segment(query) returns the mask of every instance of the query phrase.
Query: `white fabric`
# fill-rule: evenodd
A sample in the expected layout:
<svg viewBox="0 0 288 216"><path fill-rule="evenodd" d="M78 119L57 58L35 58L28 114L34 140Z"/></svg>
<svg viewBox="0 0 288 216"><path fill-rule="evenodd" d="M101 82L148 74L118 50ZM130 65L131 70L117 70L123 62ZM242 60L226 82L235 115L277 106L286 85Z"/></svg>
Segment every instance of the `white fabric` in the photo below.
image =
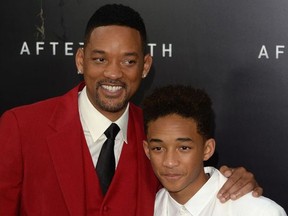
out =
<svg viewBox="0 0 288 216"><path fill-rule="evenodd" d="M101 149L103 144L107 138L104 134L105 130L109 127L112 122L107 118L100 113L92 104L89 100L86 92L86 88L85 86L79 94L78 99L80 118L85 137L91 155L93 162L95 168L96 166ZM115 144L114 149L116 168L118 163L123 145L125 143L127 143L127 134L128 120L128 116L129 104L124 113L115 123L119 126L120 130L115 139Z"/></svg>
<svg viewBox="0 0 288 216"><path fill-rule="evenodd" d="M219 190L226 181L227 179L216 169L212 167L205 167L205 173L210 173L210 178L194 196L185 204L181 205L174 200L164 188L159 191L156 196L154 216L197 216L287 216L283 208L273 201L263 196L258 198L253 197L251 193L245 195L237 200L233 201L230 200L224 204L220 202L216 196Z"/></svg>

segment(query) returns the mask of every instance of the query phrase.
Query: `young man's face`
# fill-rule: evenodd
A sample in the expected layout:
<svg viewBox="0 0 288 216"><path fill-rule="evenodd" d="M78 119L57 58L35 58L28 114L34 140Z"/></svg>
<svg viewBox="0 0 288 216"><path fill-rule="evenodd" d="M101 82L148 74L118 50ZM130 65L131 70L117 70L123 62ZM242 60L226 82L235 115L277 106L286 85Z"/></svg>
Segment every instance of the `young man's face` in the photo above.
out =
<svg viewBox="0 0 288 216"><path fill-rule="evenodd" d="M182 197L181 200L187 200L195 194L207 180L207 177L204 172L203 165L203 160L207 160L213 153L215 144L213 138L205 141L201 135L197 132L197 126L194 120L190 118L184 118L176 114L158 118L156 121L153 121L148 124L147 141L144 141L144 149L146 154L150 160L154 171L164 187L169 191L171 196L178 200L178 197Z"/></svg>
<svg viewBox="0 0 288 216"><path fill-rule="evenodd" d="M88 43L86 44L84 49L79 49L76 56L77 69L84 73L84 78L87 88L87 94L89 99L96 109L97 109L111 120L117 119L124 111L128 102L137 90L140 84L142 77L146 76L152 63L152 59L150 55L144 56L143 51L140 33L136 30L132 28L121 26L111 25L113 26L103 26L95 28L92 32Z"/></svg>

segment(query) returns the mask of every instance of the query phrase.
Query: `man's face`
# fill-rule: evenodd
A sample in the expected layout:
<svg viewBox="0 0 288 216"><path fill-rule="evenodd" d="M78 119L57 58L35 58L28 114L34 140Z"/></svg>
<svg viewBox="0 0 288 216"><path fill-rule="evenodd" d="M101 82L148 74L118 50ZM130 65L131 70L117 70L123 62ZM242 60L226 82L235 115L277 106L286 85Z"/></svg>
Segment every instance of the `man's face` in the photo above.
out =
<svg viewBox="0 0 288 216"><path fill-rule="evenodd" d="M137 30L127 27L112 25L114 26L103 26L95 28L92 32L89 40L84 49L79 49L76 56L76 62L78 70L82 71L84 75L84 79L87 87L87 94L89 99L96 109L107 117L112 120L119 118L124 111L130 99L136 92L141 82L141 78L146 76L152 63L152 59L150 55L144 56L142 46L140 34Z"/></svg>
<svg viewBox="0 0 288 216"><path fill-rule="evenodd" d="M203 138L197 131L197 126L194 120L190 118L184 118L176 114L174 114L158 118L156 121L151 121L148 125L147 138L147 142L144 142L144 149L146 154L150 160L154 171L164 187L169 191L171 196L177 200L177 197L187 198L188 199L194 195L202 186L207 180L203 167L203 160L207 160L212 155L214 150L214 146L211 147L209 143L212 139L206 142Z"/></svg>

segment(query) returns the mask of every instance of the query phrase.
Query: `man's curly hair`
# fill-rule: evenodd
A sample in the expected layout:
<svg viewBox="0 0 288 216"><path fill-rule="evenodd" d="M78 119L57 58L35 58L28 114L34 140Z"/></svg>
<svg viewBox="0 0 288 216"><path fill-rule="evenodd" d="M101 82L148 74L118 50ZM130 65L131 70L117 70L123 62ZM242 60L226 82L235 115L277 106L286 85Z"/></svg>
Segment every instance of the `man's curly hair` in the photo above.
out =
<svg viewBox="0 0 288 216"><path fill-rule="evenodd" d="M142 105L144 117L144 123L146 134L147 132L149 122L157 120L158 118L173 114L177 114L185 118L191 118L196 122L198 131L204 138L208 139L214 137L214 112L212 108L212 102L210 98L204 90L194 88L190 86L178 85L168 85L168 86L157 88L153 91L151 95L147 96L144 100Z"/></svg>

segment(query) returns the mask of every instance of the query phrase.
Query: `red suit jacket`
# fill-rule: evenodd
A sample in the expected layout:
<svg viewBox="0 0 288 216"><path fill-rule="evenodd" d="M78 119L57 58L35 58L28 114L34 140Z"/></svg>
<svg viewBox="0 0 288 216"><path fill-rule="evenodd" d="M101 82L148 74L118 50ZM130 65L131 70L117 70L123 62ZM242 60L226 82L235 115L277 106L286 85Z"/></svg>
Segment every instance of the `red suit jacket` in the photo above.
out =
<svg viewBox="0 0 288 216"><path fill-rule="evenodd" d="M141 109L130 103L128 129L128 145L130 150L123 149L115 175L106 196L102 197L97 175L92 168L92 161L90 157L79 117L78 106L78 93L85 84L81 84L64 95L33 104L12 109L4 113L0 120L0 215L7 216L13 215L46 216L58 216L111 215L116 216L121 215L130 216L141 215L146 216L153 215L155 193L159 187L159 183L154 175L149 162L144 153L142 146L142 142L145 137L143 127L143 122Z"/></svg>

